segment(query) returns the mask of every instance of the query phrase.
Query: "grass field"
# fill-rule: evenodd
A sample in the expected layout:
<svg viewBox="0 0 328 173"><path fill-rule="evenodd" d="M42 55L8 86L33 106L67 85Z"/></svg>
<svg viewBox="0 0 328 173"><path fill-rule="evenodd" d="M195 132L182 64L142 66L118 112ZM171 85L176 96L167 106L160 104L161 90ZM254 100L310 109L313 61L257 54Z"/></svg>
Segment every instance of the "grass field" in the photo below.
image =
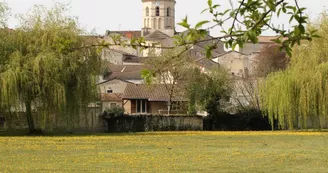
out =
<svg viewBox="0 0 328 173"><path fill-rule="evenodd" d="M0 172L298 172L328 172L328 132L293 132L168 132L166 133L147 133L112 135L86 136L44 137L0 137Z"/></svg>

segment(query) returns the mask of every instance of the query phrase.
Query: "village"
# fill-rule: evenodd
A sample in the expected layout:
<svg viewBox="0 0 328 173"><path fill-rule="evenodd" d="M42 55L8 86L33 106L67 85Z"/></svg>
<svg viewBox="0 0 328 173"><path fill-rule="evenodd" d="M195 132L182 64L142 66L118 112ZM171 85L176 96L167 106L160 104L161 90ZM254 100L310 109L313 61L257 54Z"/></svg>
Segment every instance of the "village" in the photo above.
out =
<svg viewBox="0 0 328 173"><path fill-rule="evenodd" d="M104 48L101 55L101 59L105 61L108 74L100 77L99 85L101 96L101 111L104 112L109 109L121 107L126 115L162 115L167 116L188 115L187 107L170 106L179 102L188 102L189 98L184 94L184 98L178 97L170 96L170 88L165 85L179 85L179 81L169 80L170 81L157 80L151 84L147 84L142 76L142 71L148 68L147 59L161 57L167 50L166 48L174 45L175 40L174 36L186 34L184 32L178 33L175 30L175 11L175 0L170 1L143 1L143 8L140 13L143 13L143 28L139 31L106 31L105 35L100 38L113 45L113 38L120 36L122 40L131 41L129 40L144 37L146 45L155 45L155 47L142 50L131 47L115 46L111 46ZM255 44L250 42L245 44L244 47L234 50L226 50L223 43L220 42L216 44L216 48L212 53L211 57L206 57L206 48L212 41L201 42L192 46L187 52L188 59L184 60L192 64L192 68L196 67L204 73L208 73L215 68L224 68L234 82L233 90L231 94L225 102L231 109L241 107L246 107L253 106L253 95L256 89L252 92L246 91L245 80L251 81L252 85L256 86L255 82L262 77L255 74L258 63L265 63L265 61L259 62L259 55L261 50L272 47L273 51L276 44L273 40L278 36L258 36L259 41ZM207 110L197 110L196 115L203 116L208 116ZM204 39L213 38L209 35L206 35ZM174 79L176 77L172 75L166 78ZM169 74L172 69L167 69Z"/></svg>
<svg viewBox="0 0 328 173"><path fill-rule="evenodd" d="M212 43L210 33L206 33L199 43L193 44L181 57L180 64L168 69L162 68L162 72L156 76L153 82L147 83L142 71L154 68L153 63L161 64L161 60L157 62L152 59L161 59L165 56L173 56L174 52L169 52L168 47L174 47L176 35L182 36L187 35L188 31L176 32L175 27L175 0L168 1L142 1L143 7L140 11L143 15L143 29L136 31L106 31L104 35L84 37L98 43L104 42L110 46L103 46L100 55L101 62L99 79L97 83L99 102L90 103L88 112L78 116L77 121L75 132L84 131L92 131L103 132L108 131L108 125L103 117L106 112L115 112L116 116L124 114L129 116L142 115L148 115L169 116L182 122L186 118L186 124L182 123L171 130L178 129L182 126L191 126L191 130L204 130L203 121L201 117L205 118L209 116L206 105L202 108L196 104L192 105L195 110L190 110L190 103L201 99L191 100L188 86L182 87L188 80L190 73L175 72L178 76L173 74L174 68L185 68L191 71L196 68L202 73L209 74L220 69L228 78L230 91L214 93L220 95L225 98L214 106L217 112L222 111L226 108L228 112L240 112L242 108L259 110L259 105L255 105L258 100L257 91L257 82L262 76L258 74L259 63L263 63L270 68L276 68L272 62L268 64L267 58L259 53L268 49L277 52L277 47L274 41L278 36L259 36L256 44L249 42L245 43L243 47L232 50L226 49L223 42L214 43L216 48L212 51L210 58L206 56L206 47ZM146 41L142 44L149 48L136 47L117 44L117 39L131 44L132 40L142 38ZM255 127L257 129L271 129L266 122L263 128ZM19 128L25 127L25 122L21 121ZM5 122L2 120L2 129L5 129ZM204 125L211 129L214 125ZM133 128L126 131L137 131ZM244 122L249 130L248 122ZM199 80L200 85L206 84ZM196 119L190 122L190 117ZM163 66L170 66L169 62ZM288 57L282 54L283 59ZM276 61L282 61L278 57ZM173 126L169 123L165 126ZM210 117L215 117L217 113ZM206 39L210 41L201 41Z"/></svg>
<svg viewBox="0 0 328 173"><path fill-rule="evenodd" d="M94 1L64 0L51 1L23 0L0 0L0 170L6 172L327 172L328 108L328 14L321 2L297 0L206 0L201 1L173 0L149 0L109 2L105 0ZM90 29L86 24L98 29ZM128 26L123 28L120 22Z"/></svg>

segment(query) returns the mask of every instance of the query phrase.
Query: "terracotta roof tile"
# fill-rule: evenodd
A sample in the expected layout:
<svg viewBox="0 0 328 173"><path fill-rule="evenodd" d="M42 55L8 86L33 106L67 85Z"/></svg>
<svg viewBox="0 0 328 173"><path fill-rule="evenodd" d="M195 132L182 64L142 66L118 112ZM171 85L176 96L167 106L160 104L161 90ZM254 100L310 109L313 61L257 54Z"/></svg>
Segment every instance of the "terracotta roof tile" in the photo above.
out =
<svg viewBox="0 0 328 173"><path fill-rule="evenodd" d="M219 67L219 64L210 59L206 58L198 58L198 59L194 57L193 58L192 56L191 61L194 62L197 66L202 67L206 69L210 69L212 68Z"/></svg>
<svg viewBox="0 0 328 173"><path fill-rule="evenodd" d="M110 64L109 62L108 67L112 72L139 72L143 70L144 68L145 70L145 66L143 65L118 65Z"/></svg>
<svg viewBox="0 0 328 173"><path fill-rule="evenodd" d="M119 34L127 38L140 38L141 36L141 31L107 31L107 34L113 34L111 33Z"/></svg>
<svg viewBox="0 0 328 173"><path fill-rule="evenodd" d="M106 94L101 94L101 101L118 101L122 100L122 98L123 94L121 93L104 93Z"/></svg>
<svg viewBox="0 0 328 173"><path fill-rule="evenodd" d="M258 42L261 43L275 43L271 40L278 38L280 36L258 36Z"/></svg>
<svg viewBox="0 0 328 173"><path fill-rule="evenodd" d="M157 30L153 32L146 36L145 37L146 40L156 40L169 38L170 37L166 34L160 31Z"/></svg>
<svg viewBox="0 0 328 173"><path fill-rule="evenodd" d="M161 84L155 84L151 85L143 84L128 84L124 92L123 99L147 99L150 101L169 101L170 97L165 85ZM180 97L175 97L171 99L174 101L184 101L187 99Z"/></svg>
<svg viewBox="0 0 328 173"><path fill-rule="evenodd" d="M108 80L116 78L116 79L129 80L142 80L141 73L145 68L145 66L141 65L120 65L108 64L108 66L107 66L111 73L109 73L111 74L104 79L107 80Z"/></svg>

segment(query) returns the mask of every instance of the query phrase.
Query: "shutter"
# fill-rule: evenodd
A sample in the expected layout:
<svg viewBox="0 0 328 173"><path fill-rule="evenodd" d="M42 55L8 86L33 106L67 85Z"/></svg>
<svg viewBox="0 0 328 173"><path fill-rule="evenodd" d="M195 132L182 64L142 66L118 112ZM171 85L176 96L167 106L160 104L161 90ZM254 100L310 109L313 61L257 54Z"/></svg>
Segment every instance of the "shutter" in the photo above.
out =
<svg viewBox="0 0 328 173"><path fill-rule="evenodd" d="M152 113L151 110L151 103L147 100L146 99L147 107L147 113Z"/></svg>
<svg viewBox="0 0 328 173"><path fill-rule="evenodd" d="M136 113L136 100L131 100L131 112L132 114Z"/></svg>

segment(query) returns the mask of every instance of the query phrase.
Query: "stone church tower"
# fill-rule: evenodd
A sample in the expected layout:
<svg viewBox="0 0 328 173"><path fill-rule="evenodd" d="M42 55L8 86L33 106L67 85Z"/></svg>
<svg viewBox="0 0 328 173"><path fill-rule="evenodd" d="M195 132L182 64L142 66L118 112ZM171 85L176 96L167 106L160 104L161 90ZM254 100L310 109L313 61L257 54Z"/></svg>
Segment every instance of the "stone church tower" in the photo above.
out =
<svg viewBox="0 0 328 173"><path fill-rule="evenodd" d="M157 30L158 30L166 34L171 37L175 34L175 7L176 1L174 0L142 0L143 6L143 23L142 36L145 36Z"/></svg>

